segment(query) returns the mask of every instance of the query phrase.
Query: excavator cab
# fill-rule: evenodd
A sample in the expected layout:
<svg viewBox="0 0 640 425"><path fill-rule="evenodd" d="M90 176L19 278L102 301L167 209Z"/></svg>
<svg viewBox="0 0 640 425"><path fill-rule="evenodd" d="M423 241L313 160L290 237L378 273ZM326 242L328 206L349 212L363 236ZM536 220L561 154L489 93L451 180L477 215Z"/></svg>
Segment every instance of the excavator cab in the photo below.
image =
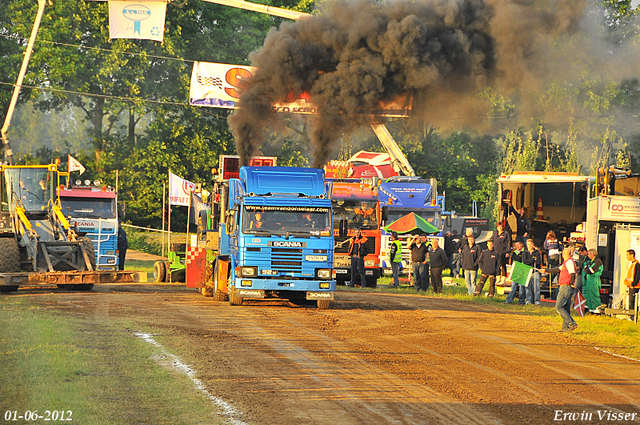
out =
<svg viewBox="0 0 640 425"><path fill-rule="evenodd" d="M37 272L76 271L95 271L95 254L93 244L88 238L78 239L61 210L56 188L60 185L60 175L65 173L58 172L56 164L44 165L20 166L0 165L0 251L4 253L0 258L0 273L11 273L24 271Z"/></svg>

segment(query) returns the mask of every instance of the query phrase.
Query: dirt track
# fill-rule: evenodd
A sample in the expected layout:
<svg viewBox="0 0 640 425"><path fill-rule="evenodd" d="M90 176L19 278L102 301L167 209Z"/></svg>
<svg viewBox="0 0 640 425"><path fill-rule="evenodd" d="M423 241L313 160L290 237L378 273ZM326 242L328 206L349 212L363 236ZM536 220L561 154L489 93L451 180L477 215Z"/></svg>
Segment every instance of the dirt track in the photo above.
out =
<svg viewBox="0 0 640 425"><path fill-rule="evenodd" d="M163 329L159 338L169 352L187 351L181 359L194 368L210 393L226 401L241 412L240 421L258 424L534 424L555 423L556 411L592 414L592 420L572 423L615 423L598 420L598 410L635 413L634 420L621 423L640 423L640 363L615 357L579 343L569 335L552 332L539 332L532 317L453 300L424 297L340 291L331 309L295 308L278 302L235 307L206 298L182 285L99 286L89 293L61 292L47 298L47 308L100 320L106 317L122 318L144 326Z"/></svg>

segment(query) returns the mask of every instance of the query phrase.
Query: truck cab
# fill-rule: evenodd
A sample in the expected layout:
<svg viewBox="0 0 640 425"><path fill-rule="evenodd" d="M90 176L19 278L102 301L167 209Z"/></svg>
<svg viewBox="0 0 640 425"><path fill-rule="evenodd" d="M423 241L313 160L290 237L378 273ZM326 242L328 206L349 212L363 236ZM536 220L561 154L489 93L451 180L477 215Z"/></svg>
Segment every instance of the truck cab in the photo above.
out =
<svg viewBox="0 0 640 425"><path fill-rule="evenodd" d="M331 202L328 198L324 180L324 171L318 169L289 167L240 167L239 179L231 178L228 183L228 205L225 212L226 218L220 237L220 255L228 254L229 264L228 294L231 305L239 305L245 299L284 298L301 303L307 300L316 300L319 308L327 308L333 297L336 283L333 274L334 243Z"/></svg>

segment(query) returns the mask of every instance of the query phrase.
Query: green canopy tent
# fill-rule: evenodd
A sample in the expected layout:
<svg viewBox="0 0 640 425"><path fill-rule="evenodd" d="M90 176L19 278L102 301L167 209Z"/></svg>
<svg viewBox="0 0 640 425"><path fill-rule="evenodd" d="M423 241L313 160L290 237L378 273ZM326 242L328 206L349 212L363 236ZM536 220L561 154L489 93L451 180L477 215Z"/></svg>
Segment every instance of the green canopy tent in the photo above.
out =
<svg viewBox="0 0 640 425"><path fill-rule="evenodd" d="M438 233L441 231L423 218L412 212L384 227L384 231L390 232L394 231L400 234L405 234L418 230L422 233L432 234L433 233Z"/></svg>

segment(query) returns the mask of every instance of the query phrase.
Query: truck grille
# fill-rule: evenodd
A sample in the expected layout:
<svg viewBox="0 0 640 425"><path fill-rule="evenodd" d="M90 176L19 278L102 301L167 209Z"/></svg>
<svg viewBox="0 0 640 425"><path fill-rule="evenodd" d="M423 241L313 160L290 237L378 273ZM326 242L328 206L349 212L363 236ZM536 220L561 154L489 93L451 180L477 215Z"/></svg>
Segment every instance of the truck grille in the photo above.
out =
<svg viewBox="0 0 640 425"><path fill-rule="evenodd" d="M303 249L274 248L271 251L271 268L274 270L289 272L302 272Z"/></svg>

